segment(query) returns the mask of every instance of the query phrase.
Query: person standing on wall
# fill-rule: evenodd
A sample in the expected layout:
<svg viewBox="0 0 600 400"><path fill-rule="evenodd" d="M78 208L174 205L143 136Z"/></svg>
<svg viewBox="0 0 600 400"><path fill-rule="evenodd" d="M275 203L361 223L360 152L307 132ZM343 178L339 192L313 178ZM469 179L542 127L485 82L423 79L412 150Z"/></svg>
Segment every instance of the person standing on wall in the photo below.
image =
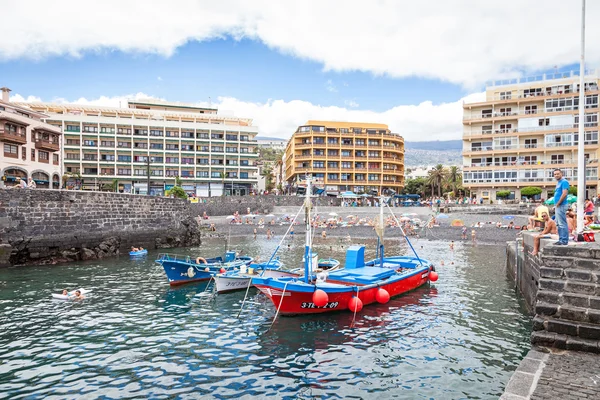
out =
<svg viewBox="0 0 600 400"><path fill-rule="evenodd" d="M556 221L558 228L559 240L553 244L558 245L567 245L568 241L569 231L567 221L567 197L570 185L568 181L564 178L561 169L555 169L553 173L557 183L554 195L555 213Z"/></svg>

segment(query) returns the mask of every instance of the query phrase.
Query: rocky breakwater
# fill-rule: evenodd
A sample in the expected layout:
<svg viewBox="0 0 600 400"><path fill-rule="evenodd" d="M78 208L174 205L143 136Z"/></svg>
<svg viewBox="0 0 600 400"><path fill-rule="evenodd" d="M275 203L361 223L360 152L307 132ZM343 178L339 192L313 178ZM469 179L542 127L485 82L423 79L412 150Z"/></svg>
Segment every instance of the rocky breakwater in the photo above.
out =
<svg viewBox="0 0 600 400"><path fill-rule="evenodd" d="M0 266L31 264L42 264L110 257L128 252L131 246L142 246L150 249L200 245L200 230L197 221L197 210L184 200L167 198L96 192L4 189L0 191Z"/></svg>

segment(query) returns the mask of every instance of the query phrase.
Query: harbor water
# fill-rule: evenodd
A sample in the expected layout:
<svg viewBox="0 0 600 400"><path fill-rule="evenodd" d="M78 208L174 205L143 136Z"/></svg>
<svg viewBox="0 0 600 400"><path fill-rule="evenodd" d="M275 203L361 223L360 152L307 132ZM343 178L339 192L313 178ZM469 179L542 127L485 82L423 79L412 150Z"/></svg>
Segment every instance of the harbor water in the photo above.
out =
<svg viewBox="0 0 600 400"><path fill-rule="evenodd" d="M276 309L266 297L252 288L238 319L245 291L216 295L205 282L170 289L161 266L153 262L159 252L151 251L146 258L134 260L124 257L52 266L0 269L0 398L90 399L127 398L332 398L497 399L528 348L531 321L505 273L505 246L457 245L452 252L447 242L420 241L413 242L420 256L435 262L440 280L383 304L367 306L355 316L348 311L323 315L274 318ZM232 238L230 246L265 261L278 243L272 239ZM350 243L342 238L317 239L315 247L321 258L331 256L344 261L344 251ZM206 239L200 248L176 249L172 253L208 257L224 253L224 239ZM300 266L303 249L302 237L284 242L279 257L290 268ZM90 288L86 299L78 302L55 300L50 295L63 289ZM407 245L394 238L386 247L387 255L408 253ZM357 240L366 243L369 256L374 257L375 241Z"/></svg>

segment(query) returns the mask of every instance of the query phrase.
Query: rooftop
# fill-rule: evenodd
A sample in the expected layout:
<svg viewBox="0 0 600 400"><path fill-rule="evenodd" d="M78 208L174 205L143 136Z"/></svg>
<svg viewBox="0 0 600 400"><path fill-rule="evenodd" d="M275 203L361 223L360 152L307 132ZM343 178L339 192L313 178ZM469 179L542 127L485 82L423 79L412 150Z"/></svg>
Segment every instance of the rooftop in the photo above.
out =
<svg viewBox="0 0 600 400"><path fill-rule="evenodd" d="M147 99L140 99L136 101L128 101L129 108L136 108L136 106L144 106L155 107L157 106L167 108L189 109L191 111L208 111L211 113L217 113L218 109L217 108L201 107L192 103L176 102L170 102L158 99L149 98Z"/></svg>
<svg viewBox="0 0 600 400"><path fill-rule="evenodd" d="M379 123L355 122L331 121L308 120L304 125L310 125L323 126L333 128L349 128L353 127L360 128L365 128L388 129L388 125Z"/></svg>
<svg viewBox="0 0 600 400"><path fill-rule="evenodd" d="M486 82L486 86L488 89L492 87L514 85L553 80L567 79L577 77L581 74L579 70L570 70L572 71L560 72L524 77L500 80L494 80ZM585 76L591 78L598 79L598 71L594 69L585 70Z"/></svg>

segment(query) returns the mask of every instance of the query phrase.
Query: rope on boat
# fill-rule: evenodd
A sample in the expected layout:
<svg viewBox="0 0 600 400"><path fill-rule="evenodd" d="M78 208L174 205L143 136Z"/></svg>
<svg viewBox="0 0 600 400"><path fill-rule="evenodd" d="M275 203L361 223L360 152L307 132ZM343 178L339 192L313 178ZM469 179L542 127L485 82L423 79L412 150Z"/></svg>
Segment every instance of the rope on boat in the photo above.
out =
<svg viewBox="0 0 600 400"><path fill-rule="evenodd" d="M297 213L291 223L286 232L283 236L280 242L277 246L271 257L267 263L267 267L269 265L280 248L289 232L292 228L301 211L303 210L304 206L302 206ZM263 272L264 274L264 269ZM262 272L261 275L262 277Z"/></svg>
<svg viewBox="0 0 600 400"><path fill-rule="evenodd" d="M284 288L281 297L276 313L272 322L272 323L267 331L268 333L270 330L273 326L279 313L281 306L282 305L286 289L289 282L290 281L287 281L284 286Z"/></svg>
<svg viewBox="0 0 600 400"><path fill-rule="evenodd" d="M211 274L211 278L210 278L204 291L205 292L207 291L210 286L211 280L212 282L214 278Z"/></svg>
<svg viewBox="0 0 600 400"><path fill-rule="evenodd" d="M252 283L252 278L250 277L249 281L243 301L237 316L236 319L239 319L249 292L249 289Z"/></svg>
<svg viewBox="0 0 600 400"><path fill-rule="evenodd" d="M355 307L353 318L351 325L352 328L354 325L357 312L357 308L359 307ZM359 290L358 286L356 286L356 291L357 293L356 296L358 300L358 296Z"/></svg>
<svg viewBox="0 0 600 400"><path fill-rule="evenodd" d="M396 222L406 240L416 257L419 262L420 265L423 266L423 264L420 258L412 245L406 234L399 221L396 217L392 210L389 206L389 204L385 203L389 210L392 216Z"/></svg>

